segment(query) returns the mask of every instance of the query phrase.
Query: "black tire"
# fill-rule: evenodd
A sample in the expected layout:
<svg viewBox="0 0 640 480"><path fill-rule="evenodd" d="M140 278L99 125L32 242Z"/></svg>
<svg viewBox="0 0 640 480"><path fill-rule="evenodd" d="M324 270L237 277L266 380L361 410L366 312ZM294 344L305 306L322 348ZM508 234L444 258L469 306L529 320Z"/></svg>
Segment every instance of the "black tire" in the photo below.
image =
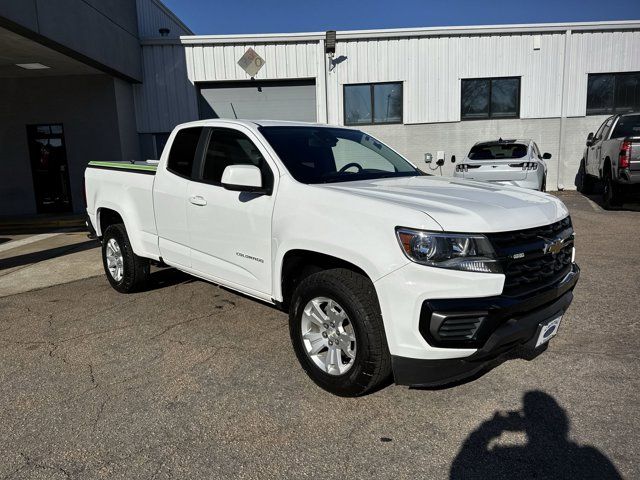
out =
<svg viewBox="0 0 640 480"><path fill-rule="evenodd" d="M103 234L102 243L102 253L103 265L108 281L114 289L122 293L129 293L142 290L148 283L150 276L150 264L149 260L138 256L133 252L124 224L115 224L109 226ZM107 262L107 246L111 238L115 240L121 250L122 254L123 273L121 279L116 280L109 270Z"/></svg>
<svg viewBox="0 0 640 480"><path fill-rule="evenodd" d="M578 176L578 180L577 189L580 193L587 195L592 194L594 190L594 182L592 177L586 173L586 168L585 163L583 158L580 164Z"/></svg>
<svg viewBox="0 0 640 480"><path fill-rule="evenodd" d="M622 205L622 193L619 185L613 181L612 175L610 167L606 166L603 176L603 205L605 209L610 210L618 208Z"/></svg>
<svg viewBox="0 0 640 480"><path fill-rule="evenodd" d="M540 190L542 192L546 192L546 173L543 177L543 178Z"/></svg>
<svg viewBox="0 0 640 480"><path fill-rule="evenodd" d="M347 269L331 269L315 273L305 278L294 291L290 309L290 335L297 358L310 378L322 388L336 395L348 397L364 395L388 383L391 376L391 358L389 352L379 305L373 284L367 277ZM356 353L351 368L341 375L332 375L320 369L308 356L302 337L302 316L307 303L316 297L326 297L335 301L343 308L354 330L356 341Z"/></svg>

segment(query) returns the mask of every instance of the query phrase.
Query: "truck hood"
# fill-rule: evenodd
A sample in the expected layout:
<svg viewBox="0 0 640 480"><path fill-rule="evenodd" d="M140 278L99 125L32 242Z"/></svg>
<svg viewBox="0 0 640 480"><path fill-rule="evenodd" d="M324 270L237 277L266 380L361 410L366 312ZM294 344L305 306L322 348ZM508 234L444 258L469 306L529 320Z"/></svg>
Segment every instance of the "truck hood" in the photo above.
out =
<svg viewBox="0 0 640 480"><path fill-rule="evenodd" d="M463 180L454 178L430 176L418 176L327 184L320 187L344 192L360 197L376 200L420 211L426 214L441 226L444 231L482 233L525 229L550 224L563 218L569 214L566 207L559 199L544 193L508 186Z"/></svg>

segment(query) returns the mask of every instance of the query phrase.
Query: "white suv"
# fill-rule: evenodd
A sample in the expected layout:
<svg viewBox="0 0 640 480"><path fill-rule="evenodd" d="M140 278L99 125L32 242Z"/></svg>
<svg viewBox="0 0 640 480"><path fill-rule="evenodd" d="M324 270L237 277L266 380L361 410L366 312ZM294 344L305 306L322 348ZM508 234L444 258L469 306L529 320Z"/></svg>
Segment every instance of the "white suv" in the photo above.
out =
<svg viewBox="0 0 640 480"><path fill-rule="evenodd" d="M551 154L547 153L541 155L537 144L529 139L515 139L505 140L501 138L497 140L480 142L474 144L464 161L456 166L454 176L467 179L511 185L542 191L546 191L546 184L547 166L545 160L551 159Z"/></svg>

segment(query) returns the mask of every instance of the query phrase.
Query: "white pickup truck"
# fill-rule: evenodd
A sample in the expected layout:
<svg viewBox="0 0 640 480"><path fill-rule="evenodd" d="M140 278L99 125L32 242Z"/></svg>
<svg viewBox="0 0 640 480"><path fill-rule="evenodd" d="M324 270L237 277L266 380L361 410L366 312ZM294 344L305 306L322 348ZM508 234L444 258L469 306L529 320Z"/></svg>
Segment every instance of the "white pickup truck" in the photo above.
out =
<svg viewBox="0 0 640 480"><path fill-rule="evenodd" d="M142 289L150 277L150 263L157 262L288 309L292 345L305 371L319 386L338 395L353 396L368 393L393 378L397 384L431 386L448 384L476 374L517 353L531 358L546 348L570 302L580 272L574 261L574 231L565 205L554 196L513 187L429 176L373 136L354 129L321 125L267 121L207 120L180 125L173 131L157 165L91 161L85 173L88 221L102 242L103 263L109 283L121 293Z"/></svg>

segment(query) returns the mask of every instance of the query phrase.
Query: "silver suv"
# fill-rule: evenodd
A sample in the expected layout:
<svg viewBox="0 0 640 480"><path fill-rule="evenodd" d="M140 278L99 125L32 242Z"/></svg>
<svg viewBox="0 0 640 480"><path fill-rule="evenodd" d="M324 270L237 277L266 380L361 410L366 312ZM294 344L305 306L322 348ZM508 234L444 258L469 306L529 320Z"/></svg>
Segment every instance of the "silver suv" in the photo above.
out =
<svg viewBox="0 0 640 480"><path fill-rule="evenodd" d="M545 160L551 159L551 154L545 153L541 155L538 147L535 142L529 139L513 139L505 140L501 138L497 140L480 142L474 145L465 159L455 167L454 177L511 185L542 191L546 190L547 166Z"/></svg>

